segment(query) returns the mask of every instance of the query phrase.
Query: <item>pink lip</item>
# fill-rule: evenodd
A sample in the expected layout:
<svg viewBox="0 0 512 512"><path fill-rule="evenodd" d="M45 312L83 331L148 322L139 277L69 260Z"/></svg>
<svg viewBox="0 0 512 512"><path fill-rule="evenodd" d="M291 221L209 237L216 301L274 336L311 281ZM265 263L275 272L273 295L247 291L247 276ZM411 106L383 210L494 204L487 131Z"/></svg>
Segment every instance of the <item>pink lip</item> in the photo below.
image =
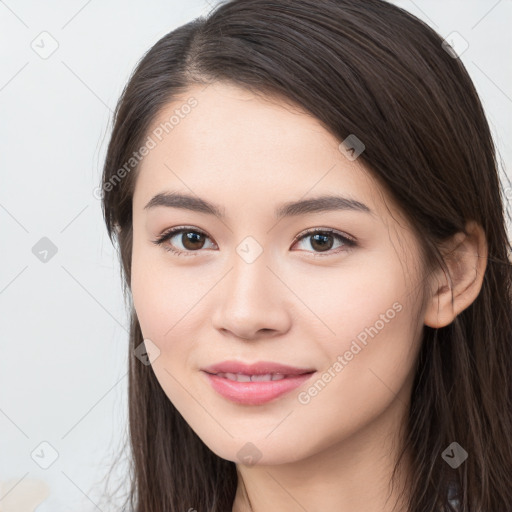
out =
<svg viewBox="0 0 512 512"><path fill-rule="evenodd" d="M225 361L225 362L202 369L214 390L226 398L236 403L248 405L259 405L270 401L298 387L310 378L316 371L312 369L303 369L270 362L261 362L250 365L246 365L235 361ZM248 375L262 375L270 373L277 373L285 375L285 378L275 381L237 382L214 374L217 373L238 373Z"/></svg>

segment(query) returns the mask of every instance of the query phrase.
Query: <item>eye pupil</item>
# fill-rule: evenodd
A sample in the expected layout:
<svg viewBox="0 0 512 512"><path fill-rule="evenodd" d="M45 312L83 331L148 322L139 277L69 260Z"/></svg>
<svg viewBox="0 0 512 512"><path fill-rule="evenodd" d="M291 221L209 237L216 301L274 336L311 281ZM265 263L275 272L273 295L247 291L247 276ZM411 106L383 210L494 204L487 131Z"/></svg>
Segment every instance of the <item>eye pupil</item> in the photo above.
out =
<svg viewBox="0 0 512 512"><path fill-rule="evenodd" d="M190 232L183 233L182 237L182 241L183 245L186 249L190 249L192 250L200 248L204 245L204 237L201 233ZM199 246L193 244L198 242L198 241L203 242Z"/></svg>
<svg viewBox="0 0 512 512"><path fill-rule="evenodd" d="M333 244L332 237L331 235L317 233L317 234L312 235L312 240L311 244L314 249L315 247L315 243L319 243L319 248L322 250L329 250L331 249ZM325 244L325 239L330 239L330 243ZM323 239L323 241L318 242L320 241L317 239Z"/></svg>

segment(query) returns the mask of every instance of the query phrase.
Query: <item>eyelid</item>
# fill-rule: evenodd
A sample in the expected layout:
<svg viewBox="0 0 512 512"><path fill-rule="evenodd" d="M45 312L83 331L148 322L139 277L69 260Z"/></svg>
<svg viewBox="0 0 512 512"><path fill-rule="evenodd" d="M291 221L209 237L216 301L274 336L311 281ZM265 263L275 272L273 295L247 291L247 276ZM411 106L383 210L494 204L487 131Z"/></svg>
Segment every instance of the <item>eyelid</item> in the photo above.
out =
<svg viewBox="0 0 512 512"><path fill-rule="evenodd" d="M351 242L356 243L356 239L350 235L344 233L332 228L321 228L315 227L313 228L309 228L303 231L296 236L293 242L294 243L305 237L310 234L322 233L326 233L339 236L344 239Z"/></svg>

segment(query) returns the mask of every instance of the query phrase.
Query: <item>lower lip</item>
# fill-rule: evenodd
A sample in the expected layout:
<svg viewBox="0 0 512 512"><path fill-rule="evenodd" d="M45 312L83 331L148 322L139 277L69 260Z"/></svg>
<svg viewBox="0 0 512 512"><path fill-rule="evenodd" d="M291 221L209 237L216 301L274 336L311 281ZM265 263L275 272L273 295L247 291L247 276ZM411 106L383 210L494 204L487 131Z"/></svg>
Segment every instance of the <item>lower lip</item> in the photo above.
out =
<svg viewBox="0 0 512 512"><path fill-rule="evenodd" d="M274 381L239 382L230 380L216 375L203 372L208 378L214 390L226 398L236 403L248 405L258 405L266 403L289 392L298 387L310 378L316 372L289 377Z"/></svg>

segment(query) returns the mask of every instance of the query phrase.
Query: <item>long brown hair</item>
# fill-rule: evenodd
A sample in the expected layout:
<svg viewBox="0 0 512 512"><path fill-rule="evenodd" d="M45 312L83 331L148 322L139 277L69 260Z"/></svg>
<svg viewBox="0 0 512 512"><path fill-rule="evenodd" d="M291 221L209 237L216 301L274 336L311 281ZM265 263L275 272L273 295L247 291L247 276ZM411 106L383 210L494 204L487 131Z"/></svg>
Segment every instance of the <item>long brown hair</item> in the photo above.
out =
<svg viewBox="0 0 512 512"><path fill-rule="evenodd" d="M315 116L340 142L353 133L366 144L360 159L381 182L417 229L429 269L439 264L445 269L438 244L465 228L467 221L474 220L483 227L488 243L488 262L479 296L446 327L435 329L425 326L411 398L404 451L410 449L413 459L409 485L411 512L449 511L448 483L453 480L460 490L459 509L464 512L504 512L512 510L512 382L511 267L496 151L479 97L462 61L444 47L442 38L425 23L398 7L381 0L234 0L221 3L208 15L194 20L165 35L140 60L123 92L116 109L102 177L102 206L109 237L118 248L125 294L130 302L131 320L129 339L129 426L131 490L125 502L134 512L231 511L237 484L236 464L218 457L197 436L164 393L150 365L140 364L133 351L144 341L129 291L132 243L132 199L138 166L131 159L148 137L149 127L162 108L191 85L223 81L289 101ZM465 463L452 470L440 455L454 440L470 454Z"/></svg>

